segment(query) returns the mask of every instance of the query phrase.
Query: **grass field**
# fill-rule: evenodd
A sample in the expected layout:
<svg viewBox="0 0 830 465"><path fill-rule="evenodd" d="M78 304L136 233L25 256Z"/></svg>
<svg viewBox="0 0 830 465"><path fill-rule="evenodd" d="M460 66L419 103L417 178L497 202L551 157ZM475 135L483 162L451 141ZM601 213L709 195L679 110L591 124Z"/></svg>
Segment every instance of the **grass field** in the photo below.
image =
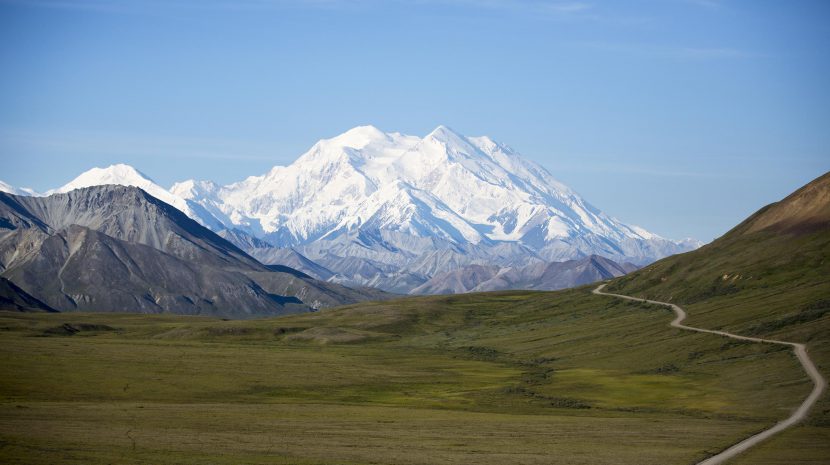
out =
<svg viewBox="0 0 830 465"><path fill-rule="evenodd" d="M749 234L744 233L757 214L719 240L696 251L667 258L634 273L613 281L609 286L609 291L681 304L690 316L684 324L711 329L720 329L744 335L805 343L811 357L826 379L830 379L830 252L830 235L825 228L804 232L783 234L776 231L761 231ZM830 397L826 392L805 424L772 439L733 462L741 465L794 463L788 458L811 450L818 463L830 463Z"/></svg>
<svg viewBox="0 0 830 465"><path fill-rule="evenodd" d="M227 321L192 317L110 314L0 314L0 461L7 463L381 463L426 464L433 463L691 464L784 417L812 388L791 352L776 346L745 343L669 328L669 310L590 294L590 287L553 293L510 292L419 298L357 305L310 314L255 321ZM770 442L763 455L740 463L827 463L830 426L819 420ZM787 460L764 462L783 454Z"/></svg>

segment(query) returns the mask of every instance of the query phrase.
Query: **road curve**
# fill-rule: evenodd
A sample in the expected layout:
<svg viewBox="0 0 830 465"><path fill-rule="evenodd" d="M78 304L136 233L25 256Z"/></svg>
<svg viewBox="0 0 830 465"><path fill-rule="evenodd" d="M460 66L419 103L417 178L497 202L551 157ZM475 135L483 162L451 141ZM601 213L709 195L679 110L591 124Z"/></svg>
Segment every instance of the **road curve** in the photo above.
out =
<svg viewBox="0 0 830 465"><path fill-rule="evenodd" d="M723 451L698 463L697 465L718 465L723 463L774 435L802 421L821 395L826 387L826 382L808 355L804 344L768 339L742 336L723 331L711 330L693 327L681 324L686 318L686 312L680 307L674 304L632 297L618 294L608 293L601 291L607 284L602 284L592 291L594 294L611 296L629 300L667 306L671 308L676 314L676 318L669 324L673 327L691 331L714 334L735 339L763 343L786 345L793 347L794 352L805 371L813 381L814 388L797 409L793 412L791 416L779 422L770 428L758 433L735 444Z"/></svg>

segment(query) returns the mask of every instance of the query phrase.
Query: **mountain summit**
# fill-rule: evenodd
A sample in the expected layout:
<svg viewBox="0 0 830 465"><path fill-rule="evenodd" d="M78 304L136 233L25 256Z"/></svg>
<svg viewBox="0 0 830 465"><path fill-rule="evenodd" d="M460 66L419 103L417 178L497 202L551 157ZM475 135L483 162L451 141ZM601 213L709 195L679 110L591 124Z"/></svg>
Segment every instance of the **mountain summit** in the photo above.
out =
<svg viewBox="0 0 830 465"><path fill-rule="evenodd" d="M383 132L372 126L360 126L333 138L321 140L291 165L275 167L263 176L255 176L228 186L193 189L194 181L177 184L173 191L208 208L217 207L232 222L225 227L240 229L280 247L299 246L322 239L329 240L345 235L374 234L394 249L401 248L392 237L404 235L416 242L440 240L451 244L464 245L508 241L529 247L547 259L571 258L595 253L634 260L641 263L678 251L679 244L617 221L586 202L572 190L556 180L541 166L523 158L511 149L486 137L466 137L445 126L440 126L423 138Z"/></svg>
<svg viewBox="0 0 830 465"><path fill-rule="evenodd" d="M179 209L200 224L220 233L264 262L287 254L274 253L273 248L292 248L334 275L325 279L350 285L369 285L397 292L408 292L436 275L474 264L509 267L576 259L596 254L618 261L641 265L701 245L695 241L672 241L616 220L590 204L542 167L488 137L468 137L441 125L423 137L384 132L373 126L359 126L332 138L320 140L289 166L276 166L267 172L223 187L209 181L184 180L167 190L127 164L89 170L64 186L48 193L66 192L82 187L110 184L134 186Z"/></svg>
<svg viewBox="0 0 830 465"><path fill-rule="evenodd" d="M373 291L358 291L315 280L287 267L277 268L264 266L218 235L201 226L174 207L135 187L106 185L74 189L67 193L41 197L0 194L0 308L24 310L165 312L210 315L236 318L275 315L350 303L385 296Z"/></svg>
<svg viewBox="0 0 830 465"><path fill-rule="evenodd" d="M61 187L47 191L46 195L65 193L82 188L106 185L113 185L137 187L154 197L176 208L209 229L220 230L223 223L204 210L202 206L172 193L159 185L149 177L130 165L122 164L115 164L104 168L93 168L83 173L68 183Z"/></svg>
<svg viewBox="0 0 830 465"><path fill-rule="evenodd" d="M254 236L278 248L291 247L340 275L345 284L378 285L400 291L384 281L401 279L401 272L422 283L432 275L476 263L502 266L573 259L597 254L617 260L641 264L700 245L694 242L677 242L662 238L641 228L625 224L603 213L556 179L546 169L488 137L467 137L443 125L423 137L384 132L372 126L360 126L332 138L320 140L289 166L278 166L263 175L225 186L191 180L176 184L170 191L187 201L200 205L227 228ZM354 272L355 259L360 260L360 270L375 269L368 275Z"/></svg>

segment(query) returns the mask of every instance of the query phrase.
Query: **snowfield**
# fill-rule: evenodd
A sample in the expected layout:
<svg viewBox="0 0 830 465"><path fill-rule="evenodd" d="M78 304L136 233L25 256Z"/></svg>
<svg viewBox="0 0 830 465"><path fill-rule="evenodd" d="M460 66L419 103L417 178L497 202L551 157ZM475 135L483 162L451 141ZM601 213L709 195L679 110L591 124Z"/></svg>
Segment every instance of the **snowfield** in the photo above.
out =
<svg viewBox="0 0 830 465"><path fill-rule="evenodd" d="M252 240L241 239L245 234L277 248L292 248L339 275L332 278L350 284L380 284L387 289L397 289L383 282L400 280L425 282L430 276L472 264L507 266L572 259L594 254L641 265L668 255L693 249L702 245L694 240L675 241L663 238L637 226L624 224L594 207L540 166L488 137L465 137L442 125L423 137L384 132L372 126L359 126L333 138L320 140L289 166L276 166L266 173L224 186L209 181L185 180L166 190L129 165L117 165L89 170L65 186L46 193L63 192L92 185L115 184L135 186L172 205L213 231L229 230L256 256ZM15 188L3 185L3 191Z"/></svg>

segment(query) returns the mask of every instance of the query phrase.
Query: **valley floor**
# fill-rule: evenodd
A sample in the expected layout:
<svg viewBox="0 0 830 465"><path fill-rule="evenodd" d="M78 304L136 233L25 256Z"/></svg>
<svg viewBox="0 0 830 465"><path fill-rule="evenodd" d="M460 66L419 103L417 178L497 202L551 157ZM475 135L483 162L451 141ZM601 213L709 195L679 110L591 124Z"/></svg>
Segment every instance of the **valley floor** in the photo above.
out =
<svg viewBox="0 0 830 465"><path fill-rule="evenodd" d="M667 327L672 315L668 309L590 294L590 287L553 293L513 292L416 298L357 305L309 314L257 321L225 321L209 318L116 314L0 314L0 460L4 463L242 463L549 464L692 464L787 416L813 387L790 351L772 345L744 343ZM830 458L830 428L823 412L738 458L736 464L820 464Z"/></svg>

